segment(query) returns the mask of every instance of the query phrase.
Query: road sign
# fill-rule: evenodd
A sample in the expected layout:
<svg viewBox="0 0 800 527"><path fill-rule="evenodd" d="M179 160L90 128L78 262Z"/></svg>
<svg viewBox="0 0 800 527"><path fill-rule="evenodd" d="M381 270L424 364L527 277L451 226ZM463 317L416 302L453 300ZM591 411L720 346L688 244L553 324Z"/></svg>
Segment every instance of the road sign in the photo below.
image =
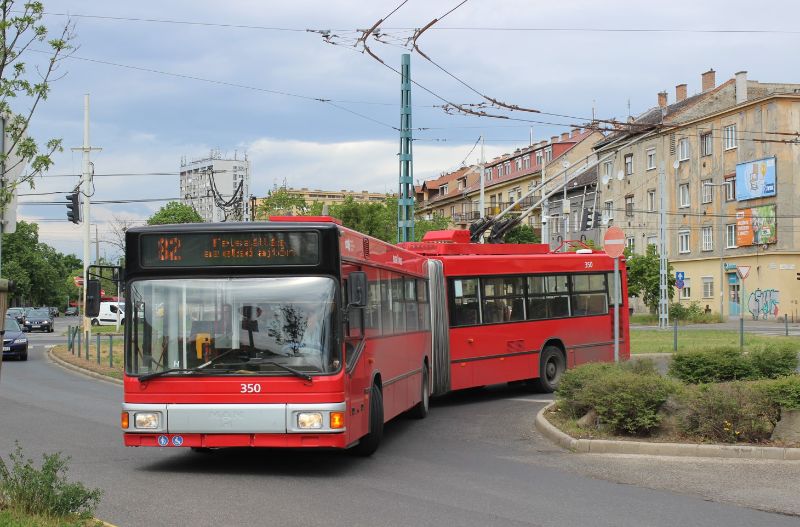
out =
<svg viewBox="0 0 800 527"><path fill-rule="evenodd" d="M84 280L82 276L75 276L74 279L74 283L76 287L82 287L83 285L83 280Z"/></svg>
<svg viewBox="0 0 800 527"><path fill-rule="evenodd" d="M624 232L619 227L611 226L605 233L603 242L605 251L608 256L612 258L618 258L623 254L625 241Z"/></svg>
<svg viewBox="0 0 800 527"><path fill-rule="evenodd" d="M739 265L737 268L737 273L742 280L746 279L749 274L749 272L751 268L751 266L745 266Z"/></svg>
<svg viewBox="0 0 800 527"><path fill-rule="evenodd" d="M685 272L678 271L677 273L676 271L676 280L679 281L684 281L685 279Z"/></svg>
<svg viewBox="0 0 800 527"><path fill-rule="evenodd" d="M684 288L685 284L684 280L677 279L675 283L676 288L680 289L679 290Z"/></svg>

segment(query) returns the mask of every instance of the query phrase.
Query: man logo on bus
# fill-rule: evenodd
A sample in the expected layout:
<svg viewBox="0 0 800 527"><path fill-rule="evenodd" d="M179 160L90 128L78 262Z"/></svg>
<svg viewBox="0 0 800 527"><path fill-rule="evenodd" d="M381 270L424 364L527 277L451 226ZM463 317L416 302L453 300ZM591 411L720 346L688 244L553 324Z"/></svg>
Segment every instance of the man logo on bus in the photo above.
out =
<svg viewBox="0 0 800 527"><path fill-rule="evenodd" d="M168 446L169 442L169 441L168 437L164 435L159 435L157 441L158 439L158 444L163 447Z"/></svg>

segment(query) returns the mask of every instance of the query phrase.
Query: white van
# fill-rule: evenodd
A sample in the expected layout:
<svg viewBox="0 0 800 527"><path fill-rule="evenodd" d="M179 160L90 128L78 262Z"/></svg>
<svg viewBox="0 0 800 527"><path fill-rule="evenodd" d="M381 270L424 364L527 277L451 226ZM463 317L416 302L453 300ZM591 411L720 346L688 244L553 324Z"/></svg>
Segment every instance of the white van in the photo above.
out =
<svg viewBox="0 0 800 527"><path fill-rule="evenodd" d="M124 306L124 302L101 302L100 307L99 314L90 320L93 326L104 325L116 325L118 320L119 320L120 325L124 325L125 317Z"/></svg>

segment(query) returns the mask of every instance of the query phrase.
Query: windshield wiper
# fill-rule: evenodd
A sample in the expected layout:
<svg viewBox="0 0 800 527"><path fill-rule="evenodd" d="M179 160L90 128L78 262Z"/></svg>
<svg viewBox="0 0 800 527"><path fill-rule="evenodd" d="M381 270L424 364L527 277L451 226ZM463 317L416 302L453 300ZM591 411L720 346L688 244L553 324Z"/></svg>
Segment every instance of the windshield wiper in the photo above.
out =
<svg viewBox="0 0 800 527"><path fill-rule="evenodd" d="M247 362L231 363L226 363L225 366L260 365L268 365L277 367L307 381L312 382L313 378L310 374L303 372L277 362L271 361L267 361L255 359Z"/></svg>
<svg viewBox="0 0 800 527"><path fill-rule="evenodd" d="M178 372L191 372L193 373L199 370L196 368L189 369L179 368L172 368L164 370L141 375L137 378L141 382L145 382L151 379L162 376L168 374Z"/></svg>

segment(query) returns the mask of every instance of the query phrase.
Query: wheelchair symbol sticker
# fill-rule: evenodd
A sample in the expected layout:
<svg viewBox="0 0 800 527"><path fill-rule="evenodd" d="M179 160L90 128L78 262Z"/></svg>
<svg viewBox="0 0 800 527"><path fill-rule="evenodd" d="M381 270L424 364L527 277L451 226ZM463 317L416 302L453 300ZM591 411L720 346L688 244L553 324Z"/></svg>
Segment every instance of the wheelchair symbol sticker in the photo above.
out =
<svg viewBox="0 0 800 527"><path fill-rule="evenodd" d="M179 447L183 444L183 440L182 436L177 435L179 436L174 436L172 439L172 443L174 447Z"/></svg>
<svg viewBox="0 0 800 527"><path fill-rule="evenodd" d="M164 435L159 435L157 441L158 439L158 444L163 447L168 446L169 442L169 441L168 437Z"/></svg>

